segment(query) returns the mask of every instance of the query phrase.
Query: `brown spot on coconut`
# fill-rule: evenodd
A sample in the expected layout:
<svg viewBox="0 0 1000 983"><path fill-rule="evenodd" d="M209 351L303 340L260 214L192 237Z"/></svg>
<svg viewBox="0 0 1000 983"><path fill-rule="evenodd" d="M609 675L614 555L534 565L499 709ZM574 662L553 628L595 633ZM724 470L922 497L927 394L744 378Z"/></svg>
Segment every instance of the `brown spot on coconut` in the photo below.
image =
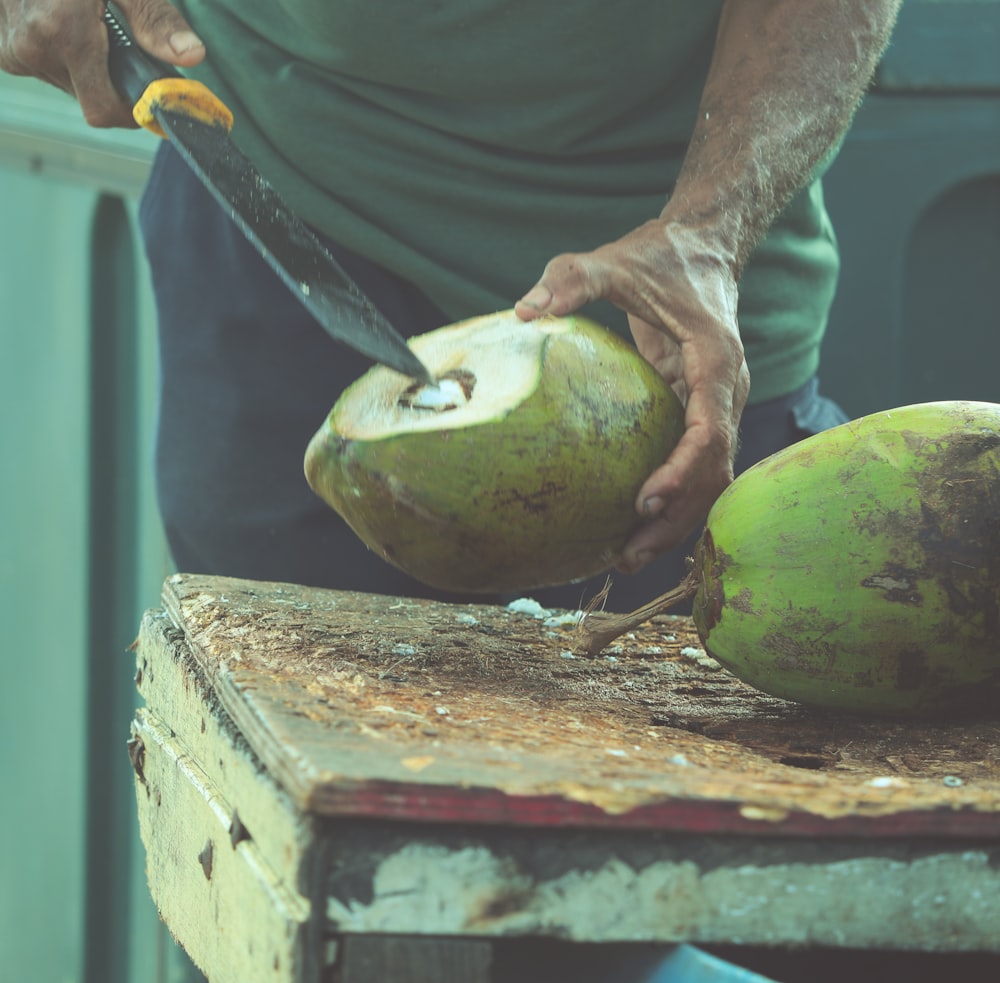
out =
<svg viewBox="0 0 1000 983"><path fill-rule="evenodd" d="M443 589L480 592L519 591L582 579L610 567L640 522L633 503L642 483L669 455L683 433L683 406L662 379L628 342L583 317L546 318L524 323L510 310L453 324L410 340L410 345L438 382L426 387L378 365L345 390L308 447L304 466L310 486L343 517L369 547L422 582Z"/></svg>
<svg viewBox="0 0 1000 983"><path fill-rule="evenodd" d="M706 651L735 676L769 694L813 706L860 713L916 717L998 715L1000 705L1000 404L945 401L907 406L862 417L788 447L745 471L714 503L694 555L692 572L680 585L629 615L590 613L581 625L581 649L593 655L615 638L683 600L692 599L693 618Z"/></svg>

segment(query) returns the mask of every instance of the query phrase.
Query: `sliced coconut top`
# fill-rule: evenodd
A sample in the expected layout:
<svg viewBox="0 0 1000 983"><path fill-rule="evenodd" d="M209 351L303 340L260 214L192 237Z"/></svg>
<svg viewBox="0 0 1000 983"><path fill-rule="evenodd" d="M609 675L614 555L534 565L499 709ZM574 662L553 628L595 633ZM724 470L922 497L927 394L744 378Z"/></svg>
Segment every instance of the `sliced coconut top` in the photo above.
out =
<svg viewBox="0 0 1000 983"><path fill-rule="evenodd" d="M381 366L373 368L344 392L335 409L335 424L340 435L349 439L374 439L402 432L449 429L471 426L501 417L535 391L540 375L545 341L551 334L572 332L573 319L544 318L524 323L510 310L454 324L411 339L411 347L438 382L433 386L419 384Z"/></svg>

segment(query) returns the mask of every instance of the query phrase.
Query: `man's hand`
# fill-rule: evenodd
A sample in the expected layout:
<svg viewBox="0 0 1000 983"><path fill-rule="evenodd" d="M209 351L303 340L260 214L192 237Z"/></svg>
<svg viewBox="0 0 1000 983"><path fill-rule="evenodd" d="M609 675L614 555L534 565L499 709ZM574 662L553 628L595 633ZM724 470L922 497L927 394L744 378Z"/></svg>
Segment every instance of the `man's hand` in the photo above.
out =
<svg viewBox="0 0 1000 983"><path fill-rule="evenodd" d="M638 350L672 386L686 406L685 434L669 460L648 478L639 492L635 508L650 521L627 543L619 564L624 571L633 572L662 552L676 547L707 513L714 500L732 480L739 420L749 392L749 377L736 322L737 291L733 264L726 259L724 247L711 242L705 233L660 219L651 221L621 239L587 254L566 254L551 260L538 284L516 305L515 311L526 320L545 314L564 315L592 300L604 297L626 311Z"/></svg>
<svg viewBox="0 0 1000 983"><path fill-rule="evenodd" d="M865 90L893 26L901 0L725 0L714 52L686 156L670 198L658 219L591 253L559 256L548 264L541 280L514 308L525 320L547 313L562 315L591 300L609 299L627 312L638 349L686 401L686 434L667 462L646 481L638 495L638 512L652 520L626 544L621 569L635 570L664 550L675 547L706 513L731 479L738 424L750 388L737 326L737 285L745 262L778 214L840 141Z"/></svg>
<svg viewBox="0 0 1000 983"><path fill-rule="evenodd" d="M37 77L75 96L88 123L95 127L135 126L129 108L115 92L107 71L108 39L103 20L104 0L0 0L0 69L14 75ZM139 45L162 60L180 67L194 66L204 58L205 47L175 7L164 0L118 0L118 5Z"/></svg>

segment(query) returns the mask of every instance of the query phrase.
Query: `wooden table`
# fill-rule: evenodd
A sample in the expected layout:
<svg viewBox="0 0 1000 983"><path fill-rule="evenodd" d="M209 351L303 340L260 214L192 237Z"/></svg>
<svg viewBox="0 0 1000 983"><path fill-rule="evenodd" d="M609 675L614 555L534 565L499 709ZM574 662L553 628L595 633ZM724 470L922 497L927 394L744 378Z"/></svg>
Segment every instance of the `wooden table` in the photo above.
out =
<svg viewBox="0 0 1000 983"><path fill-rule="evenodd" d="M593 660L574 655L574 618L551 612L446 604L201 576L175 575L164 584L162 608L146 614L136 646L137 684L147 706L137 711L130 743L150 890L165 922L212 983L488 980L492 938L549 936L570 940L812 945L955 952L1000 951L1000 727L996 720L954 724L883 723L809 711L743 686L705 655L687 618L661 617Z"/></svg>

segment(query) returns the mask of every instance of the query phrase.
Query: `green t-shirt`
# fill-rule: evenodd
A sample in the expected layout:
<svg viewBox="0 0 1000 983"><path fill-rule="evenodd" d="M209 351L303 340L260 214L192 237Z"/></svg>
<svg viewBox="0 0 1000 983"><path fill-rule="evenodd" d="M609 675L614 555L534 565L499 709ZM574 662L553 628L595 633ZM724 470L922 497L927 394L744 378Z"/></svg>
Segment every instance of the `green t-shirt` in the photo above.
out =
<svg viewBox="0 0 1000 983"><path fill-rule="evenodd" d="M589 250L617 238L660 212L679 170L710 59L722 0L577 0L572 4L543 0L184 0L180 5L208 47L208 62L197 72L235 112L234 137L304 219L343 245L412 281L453 320L508 307L538 279L546 262L558 253ZM746 267L740 290L740 324L752 377L752 402L788 393L814 373L839 264L818 181L791 204ZM627 332L624 316L607 305L592 312L611 327Z"/></svg>

